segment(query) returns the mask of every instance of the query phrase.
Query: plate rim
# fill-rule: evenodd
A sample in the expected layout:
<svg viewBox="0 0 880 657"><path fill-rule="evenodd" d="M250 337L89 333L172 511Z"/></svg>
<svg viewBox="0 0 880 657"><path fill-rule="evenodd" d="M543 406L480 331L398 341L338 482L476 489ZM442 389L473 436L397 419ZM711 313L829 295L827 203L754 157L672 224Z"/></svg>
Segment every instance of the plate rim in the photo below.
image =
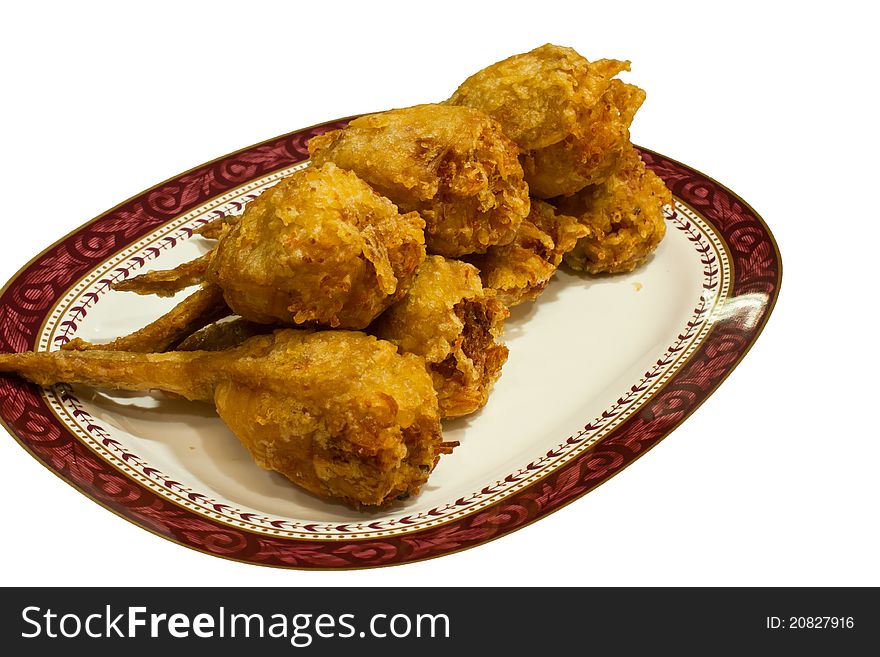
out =
<svg viewBox="0 0 880 657"><path fill-rule="evenodd" d="M215 545L213 549L177 538L170 530L151 527L147 518L135 514L135 509L120 502L122 508L115 508L98 496L97 488L85 486L35 452L8 422L5 413L0 413L0 423L29 455L56 476L89 499L121 518L164 539L206 554L238 562L286 569L339 570L359 569L412 563L455 553L490 542L524 527L576 501L631 465L667 437L703 404L736 368L761 335L778 300L783 272L782 258L777 242L768 225L749 203L724 185L690 166L646 148L638 147L650 168L671 167L704 182L742 206L742 216L758 227L772 248L768 271L773 274L770 294L761 307L759 320L750 328L743 331L744 342L736 347L734 359L724 364L721 375L711 380L686 407L683 413L667 426L648 444L585 486L570 494L563 493L561 501L530 511L509 523L497 524L491 533L464 544L437 547L417 556L397 553L389 556L372 544L391 544L397 539L412 539L461 524L474 514L432 527L399 536L325 539L320 540L266 536L241 528L221 527L222 533L248 534L257 541L274 541L295 546L349 546L352 561L330 564L320 558L310 563L296 555L293 563L276 562L226 553ZM79 234L133 202L146 198L152 193L200 170L207 170L271 144L283 144L304 136L310 137L346 123L356 117L346 117L316 124L256 143L221 156L164 180L127 199L75 228L42 250L21 267L0 289L0 299L38 261ZM570 471L621 432L635 418L628 418L582 454L552 473L539 478L508 498L497 501L478 511L475 515L487 514L535 488L550 478ZM689 359L645 404L657 400L668 387L685 374L697 354L703 351L726 320L718 320ZM712 217L694 206L693 200L674 195L716 230L726 249L731 250L732 245ZM98 257L98 261L107 260L137 241L142 235L126 238L111 251ZM284 161L263 171L263 175L307 159L307 150L292 148L295 156L305 155L298 160ZM741 277L735 258L730 257L733 280L730 299L735 299L734 286ZM180 209L165 219L145 228L145 234L185 213L186 209ZM66 431L74 443L87 450L76 435ZM111 463L99 458L101 463L123 477ZM214 524L212 519L189 512L203 522ZM53 301L64 297L69 286L54 295ZM222 194L221 190L198 202L202 203ZM131 485L155 496L134 480ZM20 384L22 388L35 387L30 384Z"/></svg>

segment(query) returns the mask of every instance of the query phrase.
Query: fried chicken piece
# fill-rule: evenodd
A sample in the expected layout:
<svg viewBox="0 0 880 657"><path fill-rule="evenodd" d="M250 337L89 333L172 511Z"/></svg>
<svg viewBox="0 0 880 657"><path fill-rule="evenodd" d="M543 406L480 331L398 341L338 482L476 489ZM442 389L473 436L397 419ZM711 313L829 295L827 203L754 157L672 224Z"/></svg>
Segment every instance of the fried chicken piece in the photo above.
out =
<svg viewBox="0 0 880 657"><path fill-rule="evenodd" d="M77 351L96 350L123 351L146 353L164 352L175 347L194 332L215 321L231 314L220 289L212 284L196 291L163 316L131 334L117 338L110 343L100 344L89 343L77 337L62 346L63 350Z"/></svg>
<svg viewBox="0 0 880 657"><path fill-rule="evenodd" d="M573 269L593 274L628 272L643 264L663 239L666 229L662 206L672 203L672 195L658 176L646 168L637 151L630 145L618 171L604 183L586 188L574 196L558 199L558 211L575 216L589 231L564 258L564 262Z"/></svg>
<svg viewBox="0 0 880 657"><path fill-rule="evenodd" d="M507 347L495 341L503 333L503 322L509 312L491 290L483 290L478 271L469 264L436 256L429 256L419 269L415 280L406 297L386 311L368 330L374 334L397 345L401 351L423 356L428 364L439 399L441 417L455 417L471 413L483 407L508 355Z"/></svg>
<svg viewBox="0 0 880 657"><path fill-rule="evenodd" d="M220 317L236 313L251 321L268 324L300 324L360 329L366 327L375 317L405 294L416 269L425 257L424 222L415 211L401 216L393 203L378 194L354 174L330 164L322 167L310 167L291 174L247 205L243 216L224 225L222 239L214 250L173 270L150 272L116 287L142 293L158 293L189 285L194 278L204 279L206 288L219 287L229 311L190 328L184 337ZM142 330L156 331L156 322Z"/></svg>
<svg viewBox="0 0 880 657"><path fill-rule="evenodd" d="M575 193L586 186L607 180L618 166L630 139L629 128L637 111L645 99L645 91L615 79L610 81L608 88L598 101L587 110L582 111L571 135L561 141L542 149L535 150L523 156L522 161L526 177L535 194L547 198Z"/></svg>
<svg viewBox="0 0 880 657"><path fill-rule="evenodd" d="M195 260L190 261L168 270L155 270L112 284L111 289L118 291L129 291L144 295L156 295L162 297L172 296L177 292L193 285L202 283L213 255L213 251L209 251Z"/></svg>
<svg viewBox="0 0 880 657"><path fill-rule="evenodd" d="M170 350L197 330L217 320L236 313L251 321L272 325L305 323L362 328L405 294L419 264L424 260L423 222L416 212L401 216L394 205L353 174L331 165L300 170L267 191L248 205L241 220L232 224L215 250L170 272L152 272L141 277L141 282L153 278L171 283L175 272L189 273L205 268L206 284L167 314L138 331L107 344L94 345L77 338L63 347L67 350L103 349L149 353Z"/></svg>
<svg viewBox="0 0 880 657"><path fill-rule="evenodd" d="M588 61L571 48L546 44L527 53L516 55L487 67L468 78L452 95L447 103L480 109L498 121L506 133L522 150L521 162L531 195L546 199L575 193L587 185L603 182L615 168L629 138L629 125L646 96L641 89L612 78L629 69L630 62L611 60Z"/></svg>
<svg viewBox="0 0 880 657"><path fill-rule="evenodd" d="M484 252L490 245L510 243L529 207L528 189L524 181L516 147L505 135L498 124L481 112L469 108L427 104L360 117L341 130L332 131L310 139L309 148L313 164L333 162L340 167L353 171L405 211L418 211L426 222L426 244L429 252L451 257Z"/></svg>
<svg viewBox="0 0 880 657"><path fill-rule="evenodd" d="M483 287L495 290L499 299L509 308L520 303L536 299L544 290L560 264L564 255L573 248L578 240L589 233L589 229L573 217L557 213L551 204L532 198L530 214L523 221L512 244L490 247L486 254L470 256L466 259L479 269Z"/></svg>
<svg viewBox="0 0 880 657"><path fill-rule="evenodd" d="M0 354L0 372L13 372L44 386L63 381L99 387L132 390L162 389L192 400L213 401L221 417L262 468L279 472L298 485L322 497L339 500L357 508L387 505L399 497L417 494L443 453L448 453L455 444L442 442L436 394L420 357L397 353L395 346L359 332L337 331L316 332L286 329L270 335L254 337L235 349L219 352L182 352L147 354L103 351Z"/></svg>

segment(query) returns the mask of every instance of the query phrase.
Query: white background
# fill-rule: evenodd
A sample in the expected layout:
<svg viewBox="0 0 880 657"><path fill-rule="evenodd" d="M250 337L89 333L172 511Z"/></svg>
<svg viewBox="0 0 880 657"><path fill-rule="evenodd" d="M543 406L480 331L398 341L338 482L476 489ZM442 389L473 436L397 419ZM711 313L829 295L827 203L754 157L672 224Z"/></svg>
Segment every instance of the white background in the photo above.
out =
<svg viewBox="0 0 880 657"><path fill-rule="evenodd" d="M212 558L160 539L98 507L38 464L10 437L0 435L0 499L3 508L0 584L11 585L576 585L878 585L878 463L878 332L876 324L878 265L878 130L876 22L868 16L869 3L739 3L714 11L713 3L447 2L430 3L224 2L76 3L18 3L4 8L0 60L0 218L0 284L54 240L125 199L166 178L238 148L330 118L443 99L468 75L486 64L547 42L573 46L588 58L615 57L634 61L630 80L649 92L632 130L634 141L696 167L732 188L760 212L777 236L785 269L780 302L754 349L703 407L648 455L584 498L527 528L479 548L422 563L362 572L299 572L255 567Z"/></svg>

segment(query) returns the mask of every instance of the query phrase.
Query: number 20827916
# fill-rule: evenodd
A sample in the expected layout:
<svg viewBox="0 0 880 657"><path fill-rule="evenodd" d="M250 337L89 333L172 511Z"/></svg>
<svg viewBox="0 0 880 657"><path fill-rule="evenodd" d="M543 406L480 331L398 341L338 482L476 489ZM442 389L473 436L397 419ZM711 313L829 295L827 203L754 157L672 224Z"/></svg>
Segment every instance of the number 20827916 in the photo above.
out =
<svg viewBox="0 0 880 657"><path fill-rule="evenodd" d="M854 626L854 618L850 616L793 616L789 617L767 616L765 623L766 629L852 629Z"/></svg>

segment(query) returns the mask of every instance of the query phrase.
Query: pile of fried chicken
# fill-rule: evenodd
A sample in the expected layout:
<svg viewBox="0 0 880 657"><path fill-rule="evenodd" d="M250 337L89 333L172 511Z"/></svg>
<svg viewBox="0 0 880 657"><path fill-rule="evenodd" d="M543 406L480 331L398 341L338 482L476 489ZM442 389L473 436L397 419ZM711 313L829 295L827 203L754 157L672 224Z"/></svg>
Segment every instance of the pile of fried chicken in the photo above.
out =
<svg viewBox="0 0 880 657"><path fill-rule="evenodd" d="M489 66L467 79L446 101L364 116L310 140L311 165L282 180L246 206L244 213L208 224L199 232L217 245L202 257L171 270L150 272L118 283L116 290L168 296L198 283L199 288L167 314L139 331L102 345L73 340L60 351L0 354L0 371L13 372L44 386L64 382L127 390L160 390L215 404L217 412L261 467L278 472L312 493L362 509L380 507L418 493L441 457L458 444L442 440L441 419L471 414L484 406L509 352L499 341L509 307L537 299L561 264L590 275L631 271L646 261L665 235L662 207L673 200L663 182L645 166L630 141L629 127L646 93L616 78L630 63L616 60L588 61L572 49L549 44Z"/></svg>

